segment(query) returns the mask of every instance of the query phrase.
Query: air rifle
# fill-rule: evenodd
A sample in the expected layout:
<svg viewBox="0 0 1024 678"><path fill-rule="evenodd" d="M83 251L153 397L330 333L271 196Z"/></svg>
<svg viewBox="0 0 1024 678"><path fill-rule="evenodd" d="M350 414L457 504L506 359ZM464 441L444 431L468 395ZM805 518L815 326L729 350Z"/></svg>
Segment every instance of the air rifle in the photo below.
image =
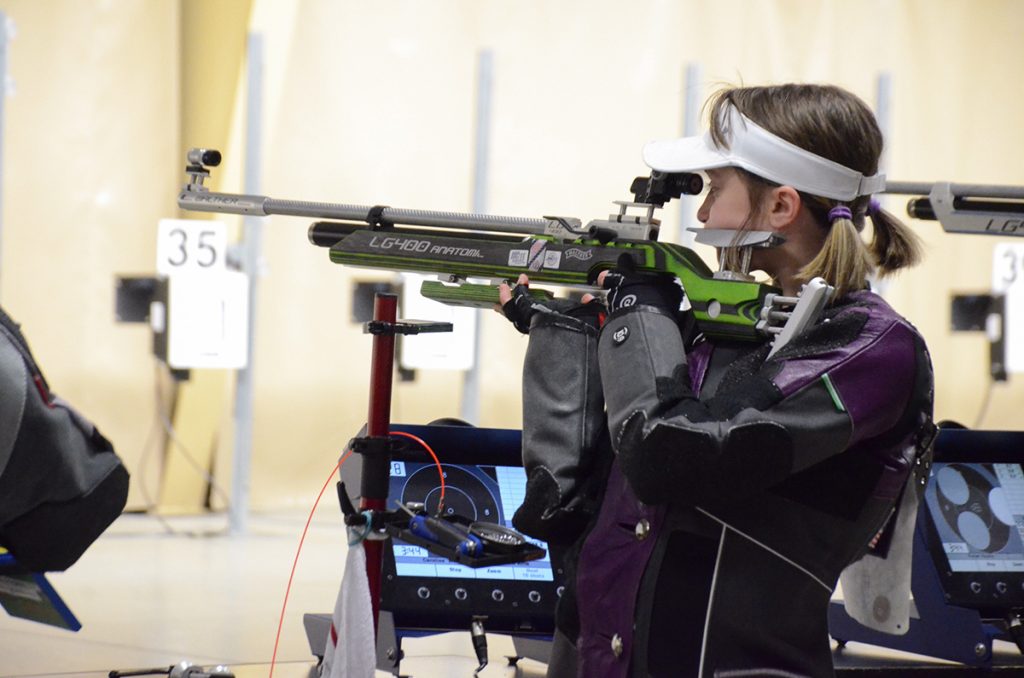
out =
<svg viewBox="0 0 1024 678"><path fill-rule="evenodd" d="M562 217L526 218L283 200L260 196L210 192L203 184L211 167L220 164L220 152L195 148L188 153L187 182L178 196L178 205L185 210L252 215L286 215L319 218L308 230L311 243L330 249L330 261L348 266L437 274L440 280L423 282L422 295L447 304L489 307L498 301L495 284L467 283L467 279L514 280L523 272L533 281L593 290L598 272L614 267L623 254L630 256L638 270L674 276L682 283L700 330L708 335L753 340L779 333L788 315L779 305L795 305L797 299L780 297L776 288L746 279L729 278L713 272L694 251L680 245L656 241L660 223L653 212L673 198L702 191L700 175L655 173L632 182L633 202L616 202L618 213L583 225L579 219ZM752 246L768 246L768 240Z"/></svg>

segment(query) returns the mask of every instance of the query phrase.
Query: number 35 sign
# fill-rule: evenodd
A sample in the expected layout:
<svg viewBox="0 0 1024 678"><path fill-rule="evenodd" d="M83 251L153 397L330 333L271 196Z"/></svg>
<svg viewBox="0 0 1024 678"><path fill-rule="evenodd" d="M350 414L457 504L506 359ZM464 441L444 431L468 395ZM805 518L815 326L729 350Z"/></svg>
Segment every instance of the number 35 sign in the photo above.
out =
<svg viewBox="0 0 1024 678"><path fill-rule="evenodd" d="M226 228L222 222L203 220L164 219L159 222L157 246L157 270L159 275L167 276L182 272L211 271L225 270L226 239Z"/></svg>
<svg viewBox="0 0 1024 678"><path fill-rule="evenodd" d="M166 281L164 297L155 299L150 311L150 318L155 333L163 339L157 354L175 369L216 368L238 369L247 365L248 307L248 277L239 271L228 270L225 260L226 250L226 227L221 221L164 219L158 224L157 257L157 272Z"/></svg>

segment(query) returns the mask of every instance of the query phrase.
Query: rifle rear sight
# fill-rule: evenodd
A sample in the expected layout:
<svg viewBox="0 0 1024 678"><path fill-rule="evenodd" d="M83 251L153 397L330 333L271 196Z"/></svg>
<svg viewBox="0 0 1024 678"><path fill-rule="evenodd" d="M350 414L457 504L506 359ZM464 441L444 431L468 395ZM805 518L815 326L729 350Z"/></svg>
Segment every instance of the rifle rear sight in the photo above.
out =
<svg viewBox="0 0 1024 678"><path fill-rule="evenodd" d="M697 195L703 191L703 179L699 174L689 173L668 173L653 171L649 177L636 177L630 187L630 191L635 197L635 202L653 205L661 207L668 201L674 198L680 198L682 194Z"/></svg>
<svg viewBox="0 0 1024 678"><path fill-rule="evenodd" d="M193 148L188 151L186 173L189 178L189 182L184 189L188 191L206 191L204 180L210 176L209 167L215 167L220 164L222 157L220 152L212 149Z"/></svg>

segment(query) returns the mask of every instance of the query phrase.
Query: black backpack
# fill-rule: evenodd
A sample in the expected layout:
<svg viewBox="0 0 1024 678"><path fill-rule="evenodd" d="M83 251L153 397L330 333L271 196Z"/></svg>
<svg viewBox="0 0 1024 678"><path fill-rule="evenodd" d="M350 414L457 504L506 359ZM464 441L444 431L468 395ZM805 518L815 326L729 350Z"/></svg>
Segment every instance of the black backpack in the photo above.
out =
<svg viewBox="0 0 1024 678"><path fill-rule="evenodd" d="M107 439L87 420L50 390L17 324L0 308L0 546L11 552L22 567L35 572L64 570L71 566L123 510L127 497L129 475Z"/></svg>

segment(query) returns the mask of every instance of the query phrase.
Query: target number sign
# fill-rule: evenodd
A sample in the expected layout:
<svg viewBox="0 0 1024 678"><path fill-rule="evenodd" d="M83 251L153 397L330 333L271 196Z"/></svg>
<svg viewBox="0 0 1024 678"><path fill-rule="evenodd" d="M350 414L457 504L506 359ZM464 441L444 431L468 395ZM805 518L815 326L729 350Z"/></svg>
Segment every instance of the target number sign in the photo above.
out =
<svg viewBox="0 0 1024 678"><path fill-rule="evenodd" d="M1008 372L1024 372L1024 244L1016 243L1001 243L994 247L992 290L996 294L1002 294L1005 298L1005 342L1006 350L1005 362Z"/></svg>
<svg viewBox="0 0 1024 678"><path fill-rule="evenodd" d="M221 271L225 269L226 244L226 228L223 222L205 220L161 219L158 228L157 253L157 270L160 275L167 276L182 272L213 271Z"/></svg>

